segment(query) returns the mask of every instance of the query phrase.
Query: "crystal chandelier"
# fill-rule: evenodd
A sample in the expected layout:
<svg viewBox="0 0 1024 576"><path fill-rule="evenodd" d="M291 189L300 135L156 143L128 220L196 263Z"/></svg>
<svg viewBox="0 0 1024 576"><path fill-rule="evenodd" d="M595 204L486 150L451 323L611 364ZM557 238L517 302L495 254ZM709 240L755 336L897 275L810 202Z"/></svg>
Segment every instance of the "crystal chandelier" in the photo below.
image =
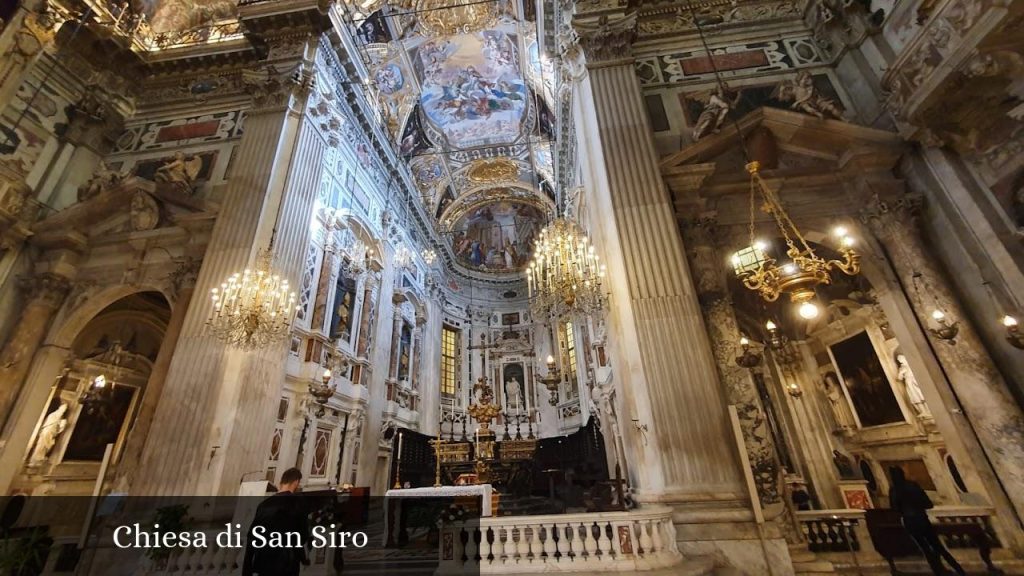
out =
<svg viewBox="0 0 1024 576"><path fill-rule="evenodd" d="M423 259L427 266L431 265L435 262L437 255L435 250L431 249L425 249L421 255Z"/></svg>
<svg viewBox="0 0 1024 576"><path fill-rule="evenodd" d="M832 282L831 273L835 269L851 276L860 273L859 256L853 249L853 240L844 228L839 227L834 232L838 238L841 260L827 260L817 255L785 211L774 191L764 182L759 173L760 165L756 160L746 165L751 177L750 222L750 246L732 255L732 263L736 275L748 289L758 292L763 299L769 302L776 301L783 292L789 295L791 302L798 305L798 312L804 319L814 319L818 314L818 307L814 304L815 288L819 285L827 285ZM763 200L762 210L771 215L787 247L786 254L788 261L779 263L767 253L768 245L754 238L754 208L757 195Z"/></svg>
<svg viewBox="0 0 1024 576"><path fill-rule="evenodd" d="M412 253L404 244L400 245L396 251L394 259L395 263L398 268L408 268L412 263Z"/></svg>
<svg viewBox="0 0 1024 576"><path fill-rule="evenodd" d="M531 308L535 317L559 317L572 314L590 315L599 312L603 307L602 281L605 275L605 266L599 263L599 258L584 231L574 222L566 218L558 218L540 232L531 263L526 270Z"/></svg>
<svg viewBox="0 0 1024 576"><path fill-rule="evenodd" d="M213 309L207 323L210 330L216 337L230 346L246 350L251 350L263 348L287 335L298 308L295 293L289 289L288 281L273 273L270 266L270 251L260 254L255 271L246 268L242 273L235 272L218 288L211 289Z"/></svg>

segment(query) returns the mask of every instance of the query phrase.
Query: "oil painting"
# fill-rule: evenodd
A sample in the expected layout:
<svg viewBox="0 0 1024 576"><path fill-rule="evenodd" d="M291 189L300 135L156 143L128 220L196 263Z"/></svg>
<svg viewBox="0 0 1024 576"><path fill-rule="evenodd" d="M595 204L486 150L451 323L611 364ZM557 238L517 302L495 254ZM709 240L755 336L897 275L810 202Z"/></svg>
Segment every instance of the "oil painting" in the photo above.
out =
<svg viewBox="0 0 1024 576"><path fill-rule="evenodd" d="M904 422L904 417L892 387L867 333L861 332L829 347L841 376L842 383L850 399L862 428Z"/></svg>

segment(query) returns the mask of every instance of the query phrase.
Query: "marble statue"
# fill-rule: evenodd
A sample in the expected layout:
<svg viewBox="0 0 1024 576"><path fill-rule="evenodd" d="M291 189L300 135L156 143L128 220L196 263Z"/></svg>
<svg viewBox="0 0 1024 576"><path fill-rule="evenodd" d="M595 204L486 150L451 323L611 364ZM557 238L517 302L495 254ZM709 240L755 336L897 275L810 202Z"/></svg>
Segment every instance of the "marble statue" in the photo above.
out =
<svg viewBox="0 0 1024 576"><path fill-rule="evenodd" d="M720 86L716 86L709 94L704 107L697 120L692 133L693 140L697 141L708 134L718 133L729 112L738 104L742 94L738 91L735 97L730 102Z"/></svg>
<svg viewBox="0 0 1024 576"><path fill-rule="evenodd" d="M813 83L813 78L808 71L800 71L795 79L783 81L775 89L772 96L784 102L791 102L790 107L795 110L821 118L829 117L841 120L843 112L832 100L819 94Z"/></svg>
<svg viewBox="0 0 1024 576"><path fill-rule="evenodd" d="M124 176L121 172L110 169L105 162L101 160L96 170L93 174L89 181L79 187L77 197L79 202L84 202L96 196L102 192L120 183Z"/></svg>
<svg viewBox="0 0 1024 576"><path fill-rule="evenodd" d="M515 376L512 376L512 378L505 382L507 398L514 398L514 406L520 407L523 399L521 385Z"/></svg>
<svg viewBox="0 0 1024 576"><path fill-rule="evenodd" d="M903 383L906 389L907 395L918 417L925 419L932 419L933 417L927 405L922 391L915 377L908 364L906 357L902 354L898 354L896 358L898 364L897 379Z"/></svg>
<svg viewBox="0 0 1024 576"><path fill-rule="evenodd" d="M40 429L37 439L30 461L30 465L37 466L44 464L47 460L50 452L56 444L57 439L66 428L67 424L67 420L64 416L68 408L67 404L62 402L56 410L47 415Z"/></svg>
<svg viewBox="0 0 1024 576"><path fill-rule="evenodd" d="M848 408L847 400L839 383L837 377L834 372L829 372L824 376L823 381L826 394L838 429L843 430L852 430L855 426Z"/></svg>
<svg viewBox="0 0 1024 576"><path fill-rule="evenodd" d="M157 168L154 174L154 180L159 183L169 183L193 193L196 179L202 166L202 159L195 155L187 158L183 152L177 151L174 158Z"/></svg>

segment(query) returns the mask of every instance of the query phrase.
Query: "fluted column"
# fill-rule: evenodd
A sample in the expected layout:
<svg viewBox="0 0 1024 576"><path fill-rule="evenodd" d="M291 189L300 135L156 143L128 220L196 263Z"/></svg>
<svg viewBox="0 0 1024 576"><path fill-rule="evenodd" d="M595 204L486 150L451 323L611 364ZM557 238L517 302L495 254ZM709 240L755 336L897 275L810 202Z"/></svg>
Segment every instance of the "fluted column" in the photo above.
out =
<svg viewBox="0 0 1024 576"><path fill-rule="evenodd" d="M780 503L779 461L765 409L772 409L762 405L751 371L737 365L735 359L739 355L738 340L741 336L724 277L724 259L717 249L718 229L714 214L705 214L688 220L684 225L683 232L701 303L720 379L724 386L729 404L736 406L750 463L751 471L762 505L771 505Z"/></svg>
<svg viewBox="0 0 1024 576"><path fill-rule="evenodd" d="M1024 518L1024 415L981 341L967 314L944 277L937 262L927 247L919 226L920 198L908 195L887 198L876 195L872 204L862 212L862 218L885 248L920 325L932 329L939 327L931 315L935 309L941 309L949 319L957 322L959 330L953 342L942 340L929 330L928 337L933 351L954 394L953 407L958 403L962 413L953 409L953 419L962 427L965 419L973 431L998 479L989 478L990 489L998 490L1000 484L1020 518ZM982 460L977 467L983 474L988 465Z"/></svg>
<svg viewBox="0 0 1024 576"><path fill-rule="evenodd" d="M582 157L590 163L580 168L590 176L588 207L591 213L595 239L607 263L611 302L609 313L609 339L615 379L622 385L623 421L637 420L625 430L633 483L640 499L695 503L715 501L738 503L747 499L724 396L671 203L660 176L650 126L631 54L635 14L589 23L576 23L589 70L576 101L594 103L575 107Z"/></svg>
<svg viewBox="0 0 1024 576"><path fill-rule="evenodd" d="M262 350L248 353L227 348L204 329L210 309L209 291L232 273L251 266L259 250L267 248L274 229L274 267L296 287L309 240L312 209L321 178L324 143L313 123L304 119L318 37L310 34L301 42L271 40L270 62L245 77L255 105L247 112L244 135L241 140L196 285L197 293L205 296L194 299L187 314L145 449L134 493L144 495L185 494L234 494L243 474L263 468L268 453L280 391L284 381L285 341Z"/></svg>
<svg viewBox="0 0 1024 576"><path fill-rule="evenodd" d="M143 394L142 402L129 434L125 448L118 464L118 477L115 483L119 492L128 493L153 422L153 418L166 381L168 372L194 291L196 276L199 268L198 263L187 262L174 272L176 295L172 312Z"/></svg>
<svg viewBox="0 0 1024 576"><path fill-rule="evenodd" d="M28 373L33 358L50 326L56 312L63 303L71 285L66 277L54 274L44 274L35 277L23 279L20 287L24 291L26 300L22 307L18 320L8 340L0 353L0 426L1 430L8 419L13 405Z"/></svg>

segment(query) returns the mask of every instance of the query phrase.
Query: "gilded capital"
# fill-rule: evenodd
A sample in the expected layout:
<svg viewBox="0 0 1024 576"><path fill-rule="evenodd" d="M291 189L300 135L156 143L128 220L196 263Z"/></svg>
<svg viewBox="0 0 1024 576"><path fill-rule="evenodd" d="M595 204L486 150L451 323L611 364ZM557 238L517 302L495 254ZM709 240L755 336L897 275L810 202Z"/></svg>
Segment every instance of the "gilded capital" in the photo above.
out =
<svg viewBox="0 0 1024 576"><path fill-rule="evenodd" d="M634 11L628 14L611 16L604 15L596 20L574 22L574 27L579 38L579 43L583 50L589 66L632 58L632 44L636 36L637 15Z"/></svg>

